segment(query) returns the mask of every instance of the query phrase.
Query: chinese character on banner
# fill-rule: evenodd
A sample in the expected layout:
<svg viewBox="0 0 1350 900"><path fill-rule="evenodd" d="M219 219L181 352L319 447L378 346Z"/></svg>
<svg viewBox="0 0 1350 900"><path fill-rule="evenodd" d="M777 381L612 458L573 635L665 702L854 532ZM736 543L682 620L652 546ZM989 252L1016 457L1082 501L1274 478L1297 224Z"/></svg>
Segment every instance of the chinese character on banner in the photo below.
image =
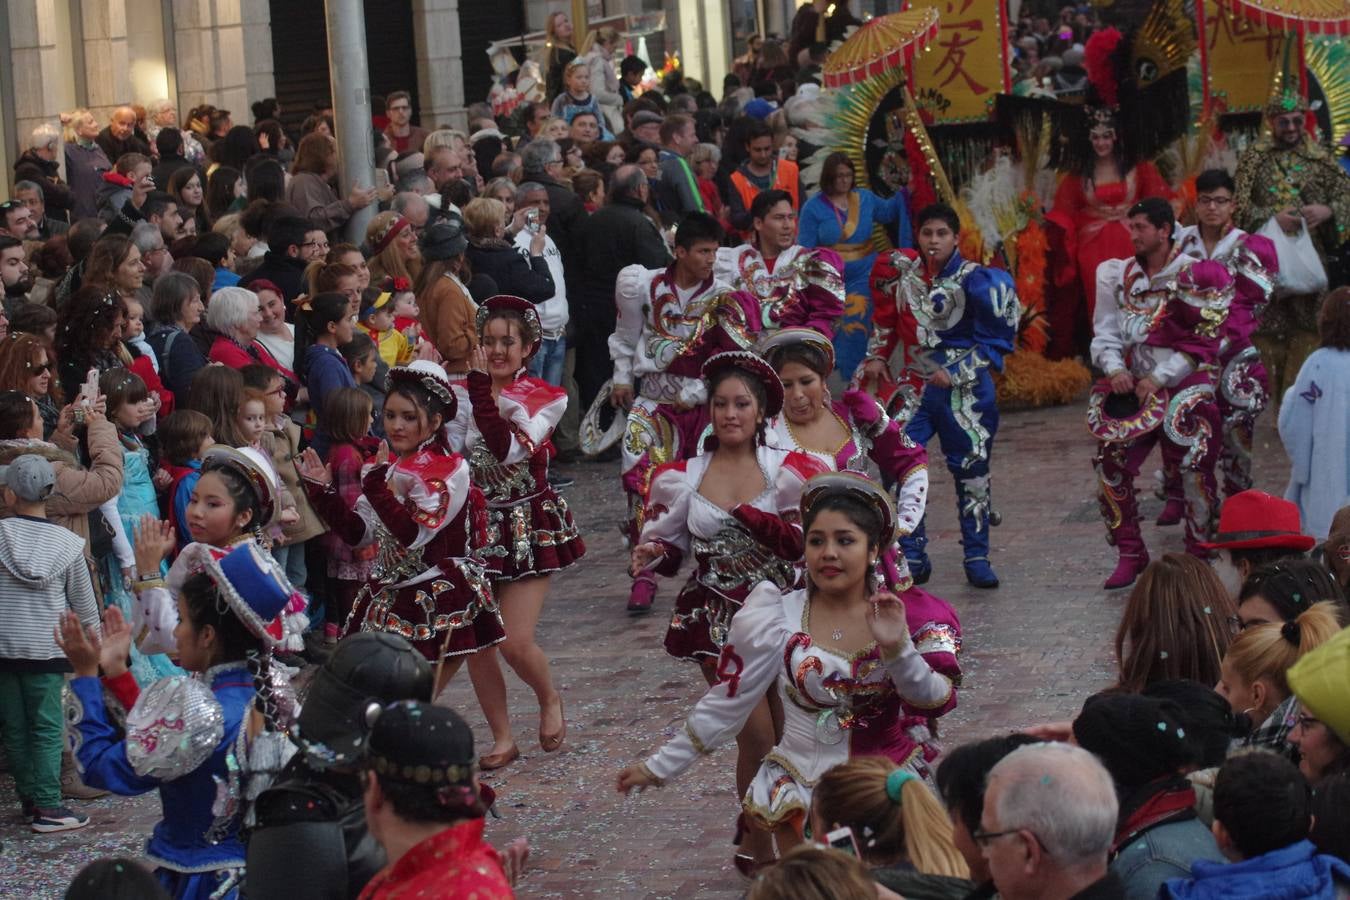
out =
<svg viewBox="0 0 1350 900"><path fill-rule="evenodd" d="M1228 113L1250 112L1264 109L1274 73L1280 64L1283 32L1269 30L1241 16L1224 9L1214 0L1204 0L1201 28L1206 107L1213 101L1220 101Z"/></svg>
<svg viewBox="0 0 1350 900"><path fill-rule="evenodd" d="M985 119L990 116L990 102L997 93L1011 91L1011 81L1006 58L1007 22L1005 0L920 0L910 8L930 6L939 13L939 34L929 49L915 58L911 67L912 89L919 106L933 125Z"/></svg>

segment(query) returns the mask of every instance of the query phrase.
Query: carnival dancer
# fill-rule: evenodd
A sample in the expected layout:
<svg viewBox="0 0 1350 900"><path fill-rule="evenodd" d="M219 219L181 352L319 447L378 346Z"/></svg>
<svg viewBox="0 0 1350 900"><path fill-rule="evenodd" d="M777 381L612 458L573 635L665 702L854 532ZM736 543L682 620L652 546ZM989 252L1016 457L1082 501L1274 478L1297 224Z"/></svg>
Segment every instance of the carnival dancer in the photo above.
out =
<svg viewBox="0 0 1350 900"><path fill-rule="evenodd" d="M902 599L913 642L934 669L958 683L961 671L956 656L961 640L960 620L949 604L915 585L898 540L911 533L922 520L927 499L928 477L926 451L908 438L901 422L888 416L874 397L862 390L848 390L838 402L831 399L825 381L834 368L832 342L811 329L785 329L761 341L760 351L778 373L785 389L784 412L770 419L766 430L769 445L811 454L835 471L851 471L866 477L869 460L876 465L885 484L894 485L896 541L883 550L877 563L882 585ZM911 710L902 726L924 745L924 756L917 763L931 762L939 754L928 710Z"/></svg>
<svg viewBox="0 0 1350 900"><path fill-rule="evenodd" d="M813 328L832 339L835 324L844 311L843 261L836 252L827 248L808 249L796 244L797 218L791 193L777 189L758 192L748 207L752 227L749 242L740 246L718 249L714 272L716 279L737 290L751 293L759 300L761 336L779 329L801 326Z"/></svg>
<svg viewBox="0 0 1350 900"><path fill-rule="evenodd" d="M623 769L617 780L620 792L665 784L739 731L756 712L766 691L779 698L784 715L781 740L764 756L742 797L743 813L757 829L774 834L782 851L802 841L814 783L827 769L853 756L879 755L916 772L923 750L900 725L908 707L935 716L955 705L953 681L933 669L911 639L904 602L875 584L875 567L881 552L895 540L895 514L884 488L854 473L825 473L810 479L802 498L801 512L805 538L806 589L785 592L774 582L759 582L734 618L718 664L721 677L697 703L676 736L643 763Z"/></svg>
<svg viewBox="0 0 1350 900"><path fill-rule="evenodd" d="M751 346L755 305L749 297L730 293L716 278L714 264L723 233L715 218L696 212L683 218L676 232L675 262L667 269L649 269L636 265L620 270L616 284L617 325L608 342L613 369L609 400L616 408L629 410L622 445L623 484L629 509L624 531L630 547L636 545L652 467L693 456L708 421L706 391L700 373L704 361L718 351ZM628 602L628 611L641 614L650 610L657 585L648 573L639 573L635 579ZM603 389L596 402L605 402Z"/></svg>
<svg viewBox="0 0 1350 900"><path fill-rule="evenodd" d="M1107 376L1094 386L1088 408L1088 428L1101 442L1094 462L1099 480L1099 499L1108 530L1108 542L1119 550L1119 562L1104 587L1117 588L1130 585L1150 561L1140 530L1134 480L1154 444L1161 439L1163 456L1186 474L1186 547L1202 558L1218 503L1214 464L1218 449L1219 412L1214 397L1221 331L1233 291L1233 280L1222 264L1186 257L1172 239L1174 222L1171 204L1160 198L1147 198L1130 209L1130 225L1136 258L1107 261L1098 270L1099 303L1095 314L1092 363Z"/></svg>
<svg viewBox="0 0 1350 900"><path fill-rule="evenodd" d="M476 312L478 346L471 352L468 379L454 386L458 411L449 424L449 445L469 459L473 483L487 495L488 531L480 550L493 586L507 636L501 645L502 656L536 694L540 712L539 743L545 753L558 750L566 731L562 700L554 685L548 661L534 636L552 574L569 567L584 555L585 547L566 501L548 483L548 460L554 453L550 438L567 407L567 391L526 374L526 364L541 347L542 325L534 304L517 296L499 295L487 299ZM483 769L501 768L521 755L512 734L505 684L493 647L471 656L468 665L474 688L493 734L494 747L479 760Z"/></svg>
<svg viewBox="0 0 1350 900"><path fill-rule="evenodd" d="M269 461L257 450L214 445L204 453L200 475L186 510L187 527L194 543L208 548L217 560L240 546L252 543L265 548L264 532L280 515L280 498ZM143 654L176 654L175 629L179 620L178 598L187 579L201 570L201 560L179 553L166 575L160 576L161 563L177 548L177 531L171 523L146 515L134 533L134 547L137 575L134 585L136 596L130 612L136 646ZM295 591L282 619L286 632L277 640L282 650L296 652L303 649L303 633L308 623L305 597Z"/></svg>
<svg viewBox="0 0 1350 900"><path fill-rule="evenodd" d="M372 576L357 596L343 631L349 634L358 621L360 630L393 632L407 638L436 668L436 693L443 689L468 654L500 642L504 636L500 614L477 548L484 546L485 504L482 493L471 485L468 462L448 448L445 424L456 416L457 400L444 371L431 361L417 360L408 366L391 368L383 415L386 438L363 477L363 493L350 510L333 486L332 472L309 447L298 461L314 506L331 528L353 547L376 543L378 551Z"/></svg>
<svg viewBox="0 0 1350 900"><path fill-rule="evenodd" d="M102 639L68 615L57 636L75 672L67 714L73 746L85 782L129 797L159 789L163 816L147 842L146 854L161 885L176 899L237 898L245 862L240 836L260 779L274 775L285 761L286 741L280 731L295 700L275 684L270 657L284 631L283 620L294 592L269 555L255 544L244 543L218 559L211 547L193 543L182 551L196 572L184 582L176 602L180 611L174 637L180 665L193 674L165 677L141 691L126 667L133 629L114 606L105 611ZM124 734L111 720L104 699L104 685L127 709Z"/></svg>
<svg viewBox="0 0 1350 900"><path fill-rule="evenodd" d="M908 247L914 244L905 192L899 190L886 200L864 188L858 188L854 164L846 153L836 152L826 157L821 169L820 192L802 204L798 242L806 248L829 247L844 260L845 309L833 336L841 375L850 376L865 356L872 322L872 304L868 281L876 254L871 241L874 224L894 225L897 235L897 246Z"/></svg>
<svg viewBox="0 0 1350 900"><path fill-rule="evenodd" d="M686 555L693 555L696 568L679 594L665 639L667 653L699 663L710 685L719 679L718 658L737 609L757 583L767 580L783 588L797 582L802 537L797 522L801 488L808 478L827 469L811 455L764 446L764 423L782 410L783 390L777 375L759 356L745 350L715 354L703 367L713 428L704 455L658 467L652 478L642 535L632 552L632 571L676 576ZM744 791L763 756L774 743L774 716L770 700L757 705L738 737L737 790ZM745 842L740 866L770 858L771 846L760 835Z"/></svg>
<svg viewBox="0 0 1350 900"><path fill-rule="evenodd" d="M1013 350L1021 309L1010 275L963 259L957 248L960 223L955 210L944 204L931 204L917 215L920 251L898 250L891 255L900 277L894 286L896 307L903 303L918 321L918 357L925 379L918 409L906 426L906 434L921 447L937 435L956 487L966 578L976 588L995 588L1000 584L989 560L990 494L990 461L999 418L991 370L1002 371L1004 356ZM864 379L877 380L899 374L886 370L898 339L898 330L878 325L863 370ZM924 524L923 520L901 541L915 584L925 584L932 572ZM889 320L899 319L899 309Z"/></svg>
<svg viewBox="0 0 1350 900"><path fill-rule="evenodd" d="M328 900L339 897L354 898L386 862L384 851L369 833L363 810L360 771L369 734L367 715L370 705L428 698L433 688L433 671L427 660L399 635L369 632L347 636L313 677L291 734L298 751L255 804L256 822L247 837L246 893L250 900ZM302 867L296 864L298 855L306 861Z"/></svg>
<svg viewBox="0 0 1350 900"><path fill-rule="evenodd" d="M1268 402L1269 389L1266 371L1252 337L1272 292L1279 262L1273 242L1263 236L1250 234L1233 225L1235 183L1226 170L1214 169L1203 172L1196 178L1198 224L1181 228L1177 243L1183 255L1222 262L1234 278L1235 292L1221 335L1217 400L1223 431L1218 463L1224 495L1229 497L1252 488L1251 457L1255 421ZM1167 505L1157 524L1168 525L1180 522L1184 507L1184 493L1179 470L1164 468Z"/></svg>

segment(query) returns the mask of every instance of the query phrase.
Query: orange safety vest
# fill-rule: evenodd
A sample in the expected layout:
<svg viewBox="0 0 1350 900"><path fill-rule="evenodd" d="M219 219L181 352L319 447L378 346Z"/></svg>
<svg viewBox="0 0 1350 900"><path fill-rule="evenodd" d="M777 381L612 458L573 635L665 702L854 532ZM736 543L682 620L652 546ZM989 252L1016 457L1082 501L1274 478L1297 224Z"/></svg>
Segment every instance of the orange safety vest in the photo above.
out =
<svg viewBox="0 0 1350 900"><path fill-rule="evenodd" d="M800 212L800 199L798 195L799 173L797 164L789 160L777 160L776 165L776 174L770 189L786 191L791 197L794 210ZM730 177L731 184L740 197L744 207L748 212L760 190L738 168ZM740 233L743 239L749 240L749 231Z"/></svg>

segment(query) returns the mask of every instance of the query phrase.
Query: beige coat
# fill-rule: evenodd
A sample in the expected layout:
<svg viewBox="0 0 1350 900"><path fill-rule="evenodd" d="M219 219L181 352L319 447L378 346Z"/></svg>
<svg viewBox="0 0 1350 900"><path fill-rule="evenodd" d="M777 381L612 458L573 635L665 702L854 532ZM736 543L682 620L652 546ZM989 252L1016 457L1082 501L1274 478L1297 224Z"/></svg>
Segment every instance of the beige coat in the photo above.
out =
<svg viewBox="0 0 1350 900"><path fill-rule="evenodd" d="M469 371L469 356L478 344L475 320L477 306L456 279L447 274L434 282L417 300L420 313L419 317L424 336L430 340L442 357L445 370L450 374L463 374Z"/></svg>
<svg viewBox="0 0 1350 900"><path fill-rule="evenodd" d="M301 484L296 462L299 455L300 427L293 422L288 422L284 429L269 426L267 433L271 439L271 460L283 487L290 494L299 517L297 522L283 529L288 547L324 533L327 529L312 507Z"/></svg>
<svg viewBox="0 0 1350 900"><path fill-rule="evenodd" d="M47 503L47 513L49 520L68 529L84 540L86 558L93 562L90 544L89 513L120 493L123 482L123 451L114 425L104 418L90 421L87 440L91 459L91 468L85 469L71 453L45 441L24 439L0 441L0 466L21 455L34 453L51 461L55 477L55 487ZM13 515L0 499L0 517Z"/></svg>

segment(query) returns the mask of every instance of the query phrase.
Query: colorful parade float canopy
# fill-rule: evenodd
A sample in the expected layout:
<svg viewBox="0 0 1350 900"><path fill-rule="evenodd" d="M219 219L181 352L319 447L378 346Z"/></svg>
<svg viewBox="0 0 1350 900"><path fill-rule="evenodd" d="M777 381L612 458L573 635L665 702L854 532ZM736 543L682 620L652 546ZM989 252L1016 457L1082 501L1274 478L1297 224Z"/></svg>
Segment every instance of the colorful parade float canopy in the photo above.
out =
<svg viewBox="0 0 1350 900"><path fill-rule="evenodd" d="M825 87L835 89L862 83L870 79L884 77L887 73L908 65L917 53L925 48L937 37L939 17L936 8L920 7L902 12L873 18L862 25L828 57L822 69Z"/></svg>
<svg viewBox="0 0 1350 900"><path fill-rule="evenodd" d="M1292 32L1306 36L1350 36L1350 0L1224 0L1223 5L1266 29Z"/></svg>

